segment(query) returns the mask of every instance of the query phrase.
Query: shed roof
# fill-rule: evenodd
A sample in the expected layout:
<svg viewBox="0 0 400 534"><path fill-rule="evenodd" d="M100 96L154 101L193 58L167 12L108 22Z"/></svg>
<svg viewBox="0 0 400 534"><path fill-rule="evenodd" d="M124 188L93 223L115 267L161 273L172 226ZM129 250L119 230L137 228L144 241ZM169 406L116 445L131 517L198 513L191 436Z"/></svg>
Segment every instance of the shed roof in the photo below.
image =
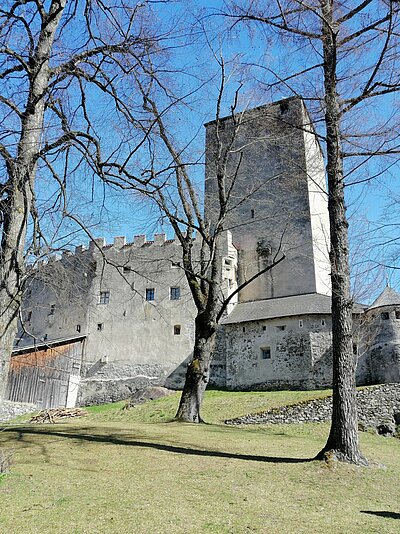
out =
<svg viewBox="0 0 400 534"><path fill-rule="evenodd" d="M223 324L229 324L275 318L292 316L313 315L326 315L331 313L331 297L326 295L315 293L274 298L263 300L239 303L235 307L229 316L222 321ZM362 305L358 304L354 304L353 309L353 313L361 313L364 311Z"/></svg>
<svg viewBox="0 0 400 534"><path fill-rule="evenodd" d="M52 347L70 343L79 342L83 341L86 337L86 335L81 335L72 337L53 339L55 340L37 341L36 343L32 343L30 340L29 343L14 345L12 352L12 354L16 354L24 352L29 352L33 350L42 350L47 347Z"/></svg>
<svg viewBox="0 0 400 534"><path fill-rule="evenodd" d="M368 309L369 310L380 307L387 306L400 305L400 294L390 287L388 285L371 305Z"/></svg>

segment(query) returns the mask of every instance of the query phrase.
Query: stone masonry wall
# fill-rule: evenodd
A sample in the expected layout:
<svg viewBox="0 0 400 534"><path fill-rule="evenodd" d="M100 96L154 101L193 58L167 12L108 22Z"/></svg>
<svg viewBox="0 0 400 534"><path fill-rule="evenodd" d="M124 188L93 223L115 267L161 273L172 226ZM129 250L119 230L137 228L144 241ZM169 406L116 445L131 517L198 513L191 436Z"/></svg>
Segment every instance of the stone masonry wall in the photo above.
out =
<svg viewBox="0 0 400 534"><path fill-rule="evenodd" d="M329 373L328 356L331 338L330 329L330 316L298 316L259 321L246 322L225 326L226 332L226 387L230 389L274 389L278 388L309 389L325 384ZM265 358L265 349L270 349L270 358Z"/></svg>

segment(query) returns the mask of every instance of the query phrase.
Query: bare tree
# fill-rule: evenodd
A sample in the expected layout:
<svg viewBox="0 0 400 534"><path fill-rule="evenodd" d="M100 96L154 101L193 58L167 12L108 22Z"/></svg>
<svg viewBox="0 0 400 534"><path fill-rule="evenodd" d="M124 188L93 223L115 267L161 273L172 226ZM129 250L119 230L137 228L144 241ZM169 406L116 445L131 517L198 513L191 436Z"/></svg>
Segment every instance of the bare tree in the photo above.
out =
<svg viewBox="0 0 400 534"><path fill-rule="evenodd" d="M378 168L376 158L384 156L390 164L399 152L398 133L393 104L400 87L400 78L397 67L398 56L399 3L392 1L367 0L356 2L337 2L333 0L317 0L310 2L297 0L271 2L232 2L230 13L224 13L235 26L240 23L258 25L271 36L276 36L291 61L283 63L287 70L283 72L264 67L270 76L264 84L268 87L302 94L309 104L320 133L319 137L325 148L330 214L333 341L333 410L331 431L327 443L317 457L329 454L338 459L358 464L368 463L359 450L355 393L355 361L352 351L352 300L350 292L348 225L345 202L345 186L368 182L386 169Z"/></svg>
<svg viewBox="0 0 400 534"><path fill-rule="evenodd" d="M232 215L238 207L258 192L254 183L247 188L241 188L239 196L236 188L241 166L241 151L236 142L244 114L237 112L237 101L240 88L236 91L229 118L231 125L228 132L224 127L225 119L221 117L221 109L226 98L226 87L229 77L223 57L215 54L218 65L220 83L217 92L215 119L211 130L213 151L210 156L213 173L213 215L205 213L203 191L199 189L197 167L203 168L202 155L196 156L191 141L186 144L176 137L174 127L182 107L189 106L190 97L204 85L200 83L185 96L177 96L171 88L172 84L165 81L164 71L149 59L147 63L153 66L136 79L136 87L143 99L141 122L137 121L131 126L141 129L145 137L149 164L139 172L132 173L132 165L116 166L114 176L108 176L108 183L123 189L132 189L148 199L158 207L161 219L171 225L182 248L182 268L186 277L196 309L194 350L187 369L185 382L176 419L189 422L201 422L201 407L205 390L209 381L211 360L215 346L218 325L232 300L247 286L259 277L273 269L285 259L284 247L278 246L257 271L242 279L237 286L224 287L223 258L226 254L227 232L232 228ZM277 176L263 180L259 187L267 187Z"/></svg>
<svg viewBox="0 0 400 534"><path fill-rule="evenodd" d="M69 177L78 170L103 178L121 148L98 130L98 124L104 124L104 117L96 108L94 101L100 102L107 111L109 120L133 120L125 101L126 82L135 68L142 68L143 51L152 46L149 13L144 17L139 14L146 4L128 5L122 0L112 4L100 1L68 0L5 0L0 8L0 78L2 85L0 96L1 121L0 126L0 215L1 235L0 258L1 279L0 292L0 398L2 398L26 273L25 264L26 254L41 255L47 239L41 229L41 216L37 176L48 176L53 182L48 184L50 203L44 210L59 210L61 216L75 217L68 211ZM27 248L27 236L31 244Z"/></svg>

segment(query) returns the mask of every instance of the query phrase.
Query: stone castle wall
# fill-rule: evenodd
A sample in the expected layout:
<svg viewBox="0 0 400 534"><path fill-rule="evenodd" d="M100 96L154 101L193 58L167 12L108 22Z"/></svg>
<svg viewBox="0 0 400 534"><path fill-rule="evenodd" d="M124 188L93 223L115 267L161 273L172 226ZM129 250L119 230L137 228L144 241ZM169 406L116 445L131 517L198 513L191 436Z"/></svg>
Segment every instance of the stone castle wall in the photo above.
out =
<svg viewBox="0 0 400 534"><path fill-rule="evenodd" d="M54 340L82 335L86 336L84 353L80 371L79 404L112 401L128 397L130 390L149 384L162 384L172 388L179 388L183 385L187 362L191 357L194 341L194 320L196 311L181 263L182 250L178 241L165 239L165 235L159 234L149 243L144 236L136 236L133 243L127 243L124 237L118 237L108 246L102 238L92 241L87 248L79 245L74 253L64 253L60 259L52 258L46 263L41 263L32 272L31 280L27 287L22 313L24 332L20 327L20 344L33 344L32 341ZM228 234L223 246L223 276L222 289L227 292L235 289L237 264L236 251Z"/></svg>

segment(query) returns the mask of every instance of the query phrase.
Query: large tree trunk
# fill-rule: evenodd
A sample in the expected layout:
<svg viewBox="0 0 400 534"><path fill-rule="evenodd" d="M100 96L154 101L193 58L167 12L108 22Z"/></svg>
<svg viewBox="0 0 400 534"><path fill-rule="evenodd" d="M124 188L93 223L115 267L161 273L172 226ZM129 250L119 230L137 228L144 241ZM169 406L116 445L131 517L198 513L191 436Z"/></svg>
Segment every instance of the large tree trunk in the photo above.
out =
<svg viewBox="0 0 400 534"><path fill-rule="evenodd" d="M348 230L344 194L343 171L343 160L341 152L340 122L341 118L337 86L336 70L337 66L336 47L336 32L333 20L333 0L324 0L322 13L323 17L325 94L325 111L327 142L327 166L331 245L330 259L331 263L332 297L333 361L333 408L331 428L327 443L316 458L322 458L328 455L342 461L364 465L368 463L359 451L355 380L355 360L352 348L352 301L350 293L350 283Z"/></svg>
<svg viewBox="0 0 400 534"><path fill-rule="evenodd" d="M193 422L197 423L202 422L200 411L205 390L209 381L211 359L215 344L216 332L216 328L205 321L203 315L197 315L195 325L195 341L193 357L187 369L185 383L176 417L177 420L185 422Z"/></svg>
<svg viewBox="0 0 400 534"><path fill-rule="evenodd" d="M1 275L0 290L0 402L4 399L9 363L16 326L16 321L21 299L22 282L24 270L24 253L28 218L31 210L37 161L43 129L46 95L50 76L49 61L56 32L67 0L53 0L48 13L44 19L36 48L31 60L29 76L29 91L24 114L22 118L21 133L15 160L6 162L9 175L6 189L7 197L3 202L3 212L4 216L0 252L0 271Z"/></svg>

